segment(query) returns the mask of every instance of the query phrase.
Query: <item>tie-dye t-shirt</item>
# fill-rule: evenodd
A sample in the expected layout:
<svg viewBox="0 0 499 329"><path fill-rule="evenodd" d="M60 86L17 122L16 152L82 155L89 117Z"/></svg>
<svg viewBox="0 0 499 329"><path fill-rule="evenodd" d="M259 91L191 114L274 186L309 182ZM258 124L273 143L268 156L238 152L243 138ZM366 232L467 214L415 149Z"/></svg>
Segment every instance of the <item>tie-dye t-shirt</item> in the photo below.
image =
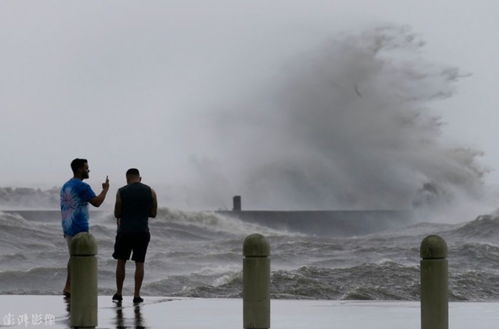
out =
<svg viewBox="0 0 499 329"><path fill-rule="evenodd" d="M65 236L73 236L81 232L88 232L89 228L89 224L88 201L96 196L90 186L79 179L73 178L66 182L63 186L60 193L62 222L63 231Z"/></svg>

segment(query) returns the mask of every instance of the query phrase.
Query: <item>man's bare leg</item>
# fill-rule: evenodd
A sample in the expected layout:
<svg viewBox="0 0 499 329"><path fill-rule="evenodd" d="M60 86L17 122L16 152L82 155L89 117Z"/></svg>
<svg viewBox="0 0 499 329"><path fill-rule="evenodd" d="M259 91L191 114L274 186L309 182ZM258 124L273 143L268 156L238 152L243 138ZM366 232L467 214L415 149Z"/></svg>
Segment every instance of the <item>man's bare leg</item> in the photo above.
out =
<svg viewBox="0 0 499 329"><path fill-rule="evenodd" d="M144 275L144 263L136 262L135 279L135 286L134 297L140 297L140 292Z"/></svg>
<svg viewBox="0 0 499 329"><path fill-rule="evenodd" d="M122 290L125 277L125 270L126 260L118 260L116 270L116 276L117 294L120 296L122 296Z"/></svg>
<svg viewBox="0 0 499 329"><path fill-rule="evenodd" d="M71 292L70 272L70 260L68 260L67 267L67 277L64 289L63 290L65 294L70 294Z"/></svg>

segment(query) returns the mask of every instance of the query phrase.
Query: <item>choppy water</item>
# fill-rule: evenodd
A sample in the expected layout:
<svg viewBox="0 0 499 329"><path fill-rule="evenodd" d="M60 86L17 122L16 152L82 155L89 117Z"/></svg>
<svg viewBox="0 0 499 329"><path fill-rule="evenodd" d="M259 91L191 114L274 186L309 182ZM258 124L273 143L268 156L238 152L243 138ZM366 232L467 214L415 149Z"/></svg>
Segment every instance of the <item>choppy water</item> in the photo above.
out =
<svg viewBox="0 0 499 329"><path fill-rule="evenodd" d="M189 212L161 209L157 218L150 221L152 237L146 261L146 274L143 287L143 295L214 297L239 297L241 292L242 242L247 235L256 232L264 234L269 240L272 250L272 297L277 298L408 300L417 300L419 296L419 244L427 234L439 234L446 239L449 247L450 291L451 300L499 300L499 217L483 216L464 224L441 224L419 223L400 229L362 236L329 238L309 235L298 232L279 231L208 212ZM58 212L30 215L28 219L18 214L0 212L0 294L60 294L64 285L68 255L65 241L62 236ZM115 237L116 225L111 213L92 214L91 231L99 244L99 294L113 294L115 287L114 271L116 262L111 257ZM131 294L133 286L133 264L128 264L125 293Z"/></svg>

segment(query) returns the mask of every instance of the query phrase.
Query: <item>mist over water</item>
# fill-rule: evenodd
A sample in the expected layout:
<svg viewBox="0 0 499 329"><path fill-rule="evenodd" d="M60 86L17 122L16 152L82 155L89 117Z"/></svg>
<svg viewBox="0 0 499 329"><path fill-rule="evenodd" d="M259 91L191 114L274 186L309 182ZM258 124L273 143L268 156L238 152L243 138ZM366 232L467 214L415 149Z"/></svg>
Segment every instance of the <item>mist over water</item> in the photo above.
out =
<svg viewBox="0 0 499 329"><path fill-rule="evenodd" d="M224 151L220 159L195 163L201 175L199 194L209 195L208 201L227 199L227 191L243 195L243 203L250 208L275 209L376 209L451 208L459 204L479 203L483 196L483 177L486 171L477 161L481 151L461 147L441 138L442 120L431 109L455 93L458 80L465 76L456 68L434 63L423 57L424 42L407 27L385 26L355 34L342 34L334 37L323 45L284 62L280 73L262 86L260 90L248 91L249 96L236 103L216 118Z"/></svg>
<svg viewBox="0 0 499 329"><path fill-rule="evenodd" d="M290 54L281 58L267 73L259 75L260 79L241 74L234 65L226 67L227 72L233 72L238 85L230 88L206 89L218 96L207 101L200 100L203 116L189 121L168 121L169 125L187 126L196 143L193 149L185 136L177 136L179 149L157 148L153 152L164 155L172 165L166 166L151 154L136 156L147 161L147 166L140 167L145 181L157 190L161 205L183 209L208 209L231 208L230 198L235 194L243 195L243 209L319 210L324 209L416 209L424 220L435 217L462 221L490 211L489 191L484 190L484 178L487 172L479 163L480 151L464 147L442 137L441 131L445 118L437 117L435 108L445 106L445 100L456 93L459 81L464 75L456 68L433 62L424 52L424 41L407 27L384 26L357 33L339 34L312 49L303 47L301 55ZM113 190L124 184L123 172L116 173L116 166L132 166L130 159L110 158L106 157L88 157L94 173L89 182L97 192L108 169ZM0 191L0 208L58 208L57 194L40 195L38 203L31 194L29 201L20 194L15 199ZM273 51L258 48L257 62L271 56ZM112 207L115 194L112 190L104 206ZM48 186L60 186L67 177L59 180L51 180ZM265 65L258 66L248 60L248 68L257 67L264 71ZM244 54L239 54L242 58L233 62L245 63ZM170 126L163 126L163 131L172 131Z"/></svg>

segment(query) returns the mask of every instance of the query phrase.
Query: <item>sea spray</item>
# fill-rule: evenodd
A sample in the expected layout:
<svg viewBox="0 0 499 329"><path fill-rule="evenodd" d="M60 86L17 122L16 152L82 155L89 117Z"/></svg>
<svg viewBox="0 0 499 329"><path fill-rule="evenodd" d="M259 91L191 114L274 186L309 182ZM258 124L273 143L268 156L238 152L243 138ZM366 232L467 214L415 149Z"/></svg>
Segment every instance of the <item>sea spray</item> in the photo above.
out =
<svg viewBox="0 0 499 329"><path fill-rule="evenodd" d="M358 33L346 33L333 37L323 45L293 58L283 58L282 65L272 79L262 82L260 90L249 90L241 96L241 103L223 105L223 114L214 117L223 151L219 159L214 153L209 159L194 161L193 165L199 171L200 185L192 186L192 195L201 198L208 193L214 199L217 193L232 190L243 196L245 206L251 209L289 209L293 210L314 209L409 209L414 208L447 209L461 205L460 211L466 210L470 200L479 201L484 196L482 178L486 171L477 161L482 152L454 144L441 138L441 126L445 120L437 116L433 109L455 93L459 79L466 76L459 69L436 63L424 58L424 41L408 27L385 26ZM434 215L430 210L420 216L427 217Z"/></svg>

